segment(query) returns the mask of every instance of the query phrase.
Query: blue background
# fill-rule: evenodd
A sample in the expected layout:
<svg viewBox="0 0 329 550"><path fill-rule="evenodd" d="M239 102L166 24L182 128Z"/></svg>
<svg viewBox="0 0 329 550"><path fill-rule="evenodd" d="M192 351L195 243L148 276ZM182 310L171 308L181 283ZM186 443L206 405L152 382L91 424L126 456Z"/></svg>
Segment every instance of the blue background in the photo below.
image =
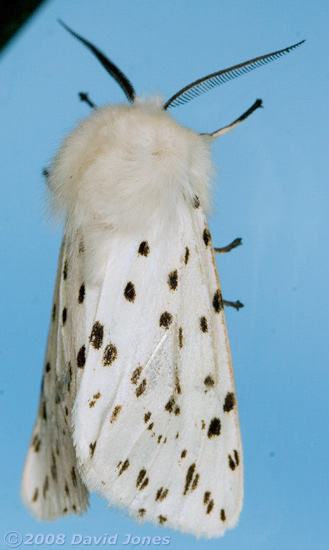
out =
<svg viewBox="0 0 329 550"><path fill-rule="evenodd" d="M55 533L96 535L120 533L118 548L125 534L171 536L170 549L321 549L328 548L328 377L328 206L329 202L328 181L328 1L303 1L165 0L51 0L42 5L1 54L0 117L2 158L0 167L1 347L1 468L0 541L7 531L16 530L24 533ZM221 540L199 540L179 533L135 524L94 495L87 515L39 525L23 507L19 497L21 473L37 407L61 230L46 223L43 208L45 189L42 172L65 135L90 109L78 101L77 92L87 90L96 104L125 101L123 93L87 50L59 26L57 16L99 47L129 76L139 94L148 95L159 89L166 99L193 80L220 69L287 46L306 38L308 42L289 55L170 112L183 124L201 132L210 132L234 120L260 96L265 107L212 146L218 173L214 188L214 215L209 223L215 245L222 246L238 236L243 237L244 246L217 260L225 299L243 300L245 308L239 312L226 310L236 380L245 458L245 501L239 525Z"/></svg>

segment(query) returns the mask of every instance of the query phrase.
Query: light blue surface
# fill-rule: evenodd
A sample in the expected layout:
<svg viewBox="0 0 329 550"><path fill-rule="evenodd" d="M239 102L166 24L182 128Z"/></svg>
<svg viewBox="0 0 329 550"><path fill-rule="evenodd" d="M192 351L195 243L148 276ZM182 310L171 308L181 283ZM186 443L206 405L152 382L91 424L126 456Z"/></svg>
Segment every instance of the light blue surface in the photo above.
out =
<svg viewBox="0 0 329 550"><path fill-rule="evenodd" d="M328 410L328 222L329 216L328 167L328 2L287 1L265 2L176 0L159 1L107 0L51 0L43 5L2 52L0 94L1 156L0 241L1 273L1 461L0 548L4 548L3 535L12 529L23 533L65 533L68 542L74 533L95 536L119 533L118 548L127 534L171 537L170 549L318 549L328 549L328 483L329 473ZM56 22L57 16L100 47L128 76L138 92L147 95L159 89L166 99L183 86L208 73L287 46L306 38L307 43L291 54L172 111L178 121L201 132L209 132L232 121L261 96L265 107L212 147L219 174L214 187L214 215L210 224L214 243L221 247L237 236L242 236L245 245L218 260L224 298L242 300L246 307L238 313L230 309L226 314L234 363L245 458L245 502L239 525L221 540L202 541L164 529L136 525L116 511L108 510L104 501L93 495L88 515L45 524L35 522L21 504L19 495L21 472L37 408L40 383L61 231L45 225L43 209L45 193L42 171L69 129L90 110L77 99L77 91L88 91L96 104L125 101L121 90L83 46L70 37Z"/></svg>

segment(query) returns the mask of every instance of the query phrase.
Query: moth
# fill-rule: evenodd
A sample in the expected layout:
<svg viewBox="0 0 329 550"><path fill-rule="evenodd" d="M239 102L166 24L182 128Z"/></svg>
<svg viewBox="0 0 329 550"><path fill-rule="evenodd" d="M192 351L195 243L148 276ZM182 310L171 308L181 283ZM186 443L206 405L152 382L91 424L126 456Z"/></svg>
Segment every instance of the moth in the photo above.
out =
<svg viewBox="0 0 329 550"><path fill-rule="evenodd" d="M87 510L89 492L95 491L111 505L123 509L138 522L149 521L201 537L218 537L237 524L243 501L243 472L241 440L230 350L223 308L224 304L216 267L215 252L226 252L241 243L239 238L225 248L214 248L207 223L210 201L212 166L210 146L215 139L239 124L262 104L259 99L233 123L210 134L199 134L178 124L170 114L170 109L185 103L210 89L258 67L291 51L301 43L206 76L183 88L164 103L159 97L138 98L128 78L92 44L63 24L70 33L91 50L121 87L129 103L98 108L67 137L51 165L47 179L54 208L66 221L58 268L38 413L26 459L22 483L22 500L38 520L50 520ZM238 308L243 304L226 302ZM87 96L81 95L94 108Z"/></svg>

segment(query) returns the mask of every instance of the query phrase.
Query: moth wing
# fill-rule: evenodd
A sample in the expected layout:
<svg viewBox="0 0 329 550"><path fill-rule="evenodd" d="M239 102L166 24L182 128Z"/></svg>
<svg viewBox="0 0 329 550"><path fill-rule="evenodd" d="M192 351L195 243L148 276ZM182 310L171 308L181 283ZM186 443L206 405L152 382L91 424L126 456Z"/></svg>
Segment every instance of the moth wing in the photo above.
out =
<svg viewBox="0 0 329 550"><path fill-rule="evenodd" d="M87 509L89 493L82 481L77 466L76 455L72 440L71 415L79 380L78 373L72 368L66 335L72 328L72 324L79 315L83 320L85 307L78 299L78 291L74 287L75 281L80 281L81 262L77 255L74 261L70 262L74 270L68 279L68 259L69 255L67 247L63 241L60 255L55 286L53 309L50 326L38 413L26 459L23 475L21 492L23 501L37 519L44 520L55 519L60 516L68 514L79 514ZM83 323L78 325L83 331Z"/></svg>
<svg viewBox="0 0 329 550"><path fill-rule="evenodd" d="M180 225L159 239L150 233L132 240L119 237L111 241L110 257L116 259L108 264L96 314L86 347L86 360L73 416L75 445L82 475L90 491L96 491L114 505L128 509L128 513L137 520L150 521L199 536L219 536L236 524L242 506L243 490L242 452L232 367L219 283L209 231L201 208L192 209L182 209Z"/></svg>

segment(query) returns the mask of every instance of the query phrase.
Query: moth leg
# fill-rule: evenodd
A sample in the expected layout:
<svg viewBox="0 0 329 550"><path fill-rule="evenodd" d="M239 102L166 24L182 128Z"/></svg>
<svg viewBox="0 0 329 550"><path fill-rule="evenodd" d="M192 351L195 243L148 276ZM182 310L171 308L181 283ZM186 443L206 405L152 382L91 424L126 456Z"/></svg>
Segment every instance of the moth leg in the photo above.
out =
<svg viewBox="0 0 329 550"><path fill-rule="evenodd" d="M230 251L238 246L242 245L242 238L236 238L228 245L224 247L218 248L214 248L214 251L217 253L222 254Z"/></svg>
<svg viewBox="0 0 329 550"><path fill-rule="evenodd" d="M48 168L44 168L43 167L42 174L45 179L46 184L49 188L49 174L50 176L49 170Z"/></svg>
<svg viewBox="0 0 329 550"><path fill-rule="evenodd" d="M238 118L230 124L212 133L208 134L200 134L203 135L208 135L212 137L212 138L216 138L232 130L237 126L244 120L250 116L256 109L262 107L262 101L261 99L257 99L251 107L246 111Z"/></svg>
<svg viewBox="0 0 329 550"><path fill-rule="evenodd" d="M83 92L79 92L79 96L81 101L87 103L91 108L95 109L96 107L96 106L89 98L88 94Z"/></svg>
<svg viewBox="0 0 329 550"><path fill-rule="evenodd" d="M225 306L232 307L239 311L239 309L243 308L244 306L244 304L243 304L238 300L235 302L223 300L224 307Z"/></svg>

